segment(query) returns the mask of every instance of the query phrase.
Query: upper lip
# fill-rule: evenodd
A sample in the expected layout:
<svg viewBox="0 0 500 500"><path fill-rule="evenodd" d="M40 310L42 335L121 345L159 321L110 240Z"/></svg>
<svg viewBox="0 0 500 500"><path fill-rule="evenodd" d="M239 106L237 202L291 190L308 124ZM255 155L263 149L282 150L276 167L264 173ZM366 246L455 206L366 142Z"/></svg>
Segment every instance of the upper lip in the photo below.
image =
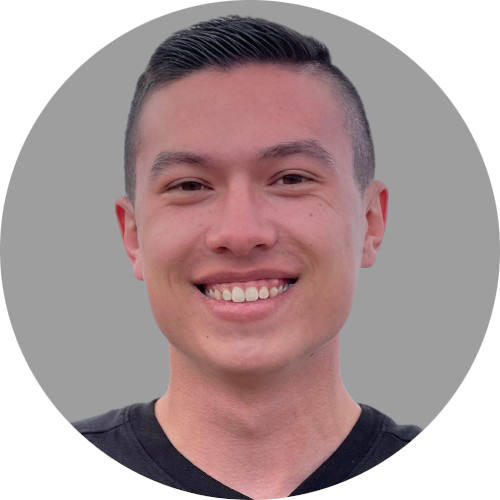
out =
<svg viewBox="0 0 500 500"><path fill-rule="evenodd" d="M298 277L298 273L283 270L279 270L275 268L261 268L263 269L243 270L223 270L202 274L193 281L194 284L199 285L215 284L252 281L267 279L295 279Z"/></svg>

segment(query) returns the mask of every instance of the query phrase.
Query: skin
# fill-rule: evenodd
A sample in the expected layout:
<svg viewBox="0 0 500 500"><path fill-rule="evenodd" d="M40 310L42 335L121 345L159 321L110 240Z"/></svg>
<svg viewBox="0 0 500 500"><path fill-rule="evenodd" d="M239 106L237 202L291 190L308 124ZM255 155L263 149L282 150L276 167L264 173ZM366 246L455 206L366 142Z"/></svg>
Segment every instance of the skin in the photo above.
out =
<svg viewBox="0 0 500 500"><path fill-rule="evenodd" d="M359 268L373 265L384 234L388 193L383 183L374 180L362 194L353 177L351 136L345 130L343 113L330 84L320 77L274 65L247 65L225 72L204 70L151 93L141 116L136 168L137 184L135 203L121 197L115 207L126 250L137 278L144 280L155 319L171 343L169 392L158 401L155 410L161 426L178 450L209 475L252 498L273 498L287 496L341 444L359 417L360 409L342 386L338 357L338 335L350 312ZM263 269L299 278L295 286L277 299L250 304L240 304L222 315L194 285L215 272L251 272ZM273 147L308 142L320 147L330 157L301 149L293 154L264 155ZM158 167L158 154L169 152L168 166ZM172 152L192 155L173 157Z"/></svg>

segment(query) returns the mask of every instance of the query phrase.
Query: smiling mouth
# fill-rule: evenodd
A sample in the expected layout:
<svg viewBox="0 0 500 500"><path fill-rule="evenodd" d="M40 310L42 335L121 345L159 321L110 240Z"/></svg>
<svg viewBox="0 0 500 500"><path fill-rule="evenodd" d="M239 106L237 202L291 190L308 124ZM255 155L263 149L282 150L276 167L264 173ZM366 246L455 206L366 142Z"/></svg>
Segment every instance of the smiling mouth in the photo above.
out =
<svg viewBox="0 0 500 500"><path fill-rule="evenodd" d="M214 284L199 284L195 285L199 291L208 297L215 300L239 303L249 302L253 302L271 299L286 292L297 283L297 278L285 279L278 279L258 280L254 281Z"/></svg>

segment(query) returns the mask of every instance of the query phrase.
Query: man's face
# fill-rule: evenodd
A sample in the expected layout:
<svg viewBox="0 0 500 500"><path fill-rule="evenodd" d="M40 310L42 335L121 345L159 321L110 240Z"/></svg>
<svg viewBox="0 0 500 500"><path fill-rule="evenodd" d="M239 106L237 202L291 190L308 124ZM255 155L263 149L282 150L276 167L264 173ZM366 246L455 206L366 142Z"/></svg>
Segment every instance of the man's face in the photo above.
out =
<svg viewBox="0 0 500 500"><path fill-rule="evenodd" d="M352 146L338 99L334 95L331 84L315 76L272 65L248 65L225 72L204 70L153 92L145 104L140 121L136 169L137 183L135 208L125 198L118 201L117 212L127 250L137 278L144 280L157 324L175 348L199 368L227 372L266 373L299 364L336 337L350 312L359 267L372 265L384 231L386 191L380 183L372 183L362 196L353 177Z"/></svg>

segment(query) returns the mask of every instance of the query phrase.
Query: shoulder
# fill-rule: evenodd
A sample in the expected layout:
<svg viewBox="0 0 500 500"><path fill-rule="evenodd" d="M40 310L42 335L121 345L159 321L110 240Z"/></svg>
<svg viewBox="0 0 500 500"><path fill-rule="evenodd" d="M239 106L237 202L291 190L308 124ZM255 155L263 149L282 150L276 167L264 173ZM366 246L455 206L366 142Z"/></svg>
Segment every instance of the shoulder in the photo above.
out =
<svg viewBox="0 0 500 500"><path fill-rule="evenodd" d="M112 410L97 416L71 423L87 440L107 455L123 465L151 479L167 485L177 487L175 482L159 467L146 451L137 434L137 430L141 428L143 419L154 418L154 400L149 403L139 403Z"/></svg>
<svg viewBox="0 0 500 500"><path fill-rule="evenodd" d="M73 422L72 425L82 434L105 433L124 425L128 424L128 415L130 406L112 410L97 416Z"/></svg>
<svg viewBox="0 0 500 500"><path fill-rule="evenodd" d="M398 424L391 418L377 410L367 405L361 405L364 413L370 418L366 419L371 422L375 428L372 437L368 452L356 468L353 475L357 475L379 464L400 450L416 437L423 430L415 425L404 425Z"/></svg>
<svg viewBox="0 0 500 500"><path fill-rule="evenodd" d="M130 421L130 412L133 407L138 405L132 405L122 408L112 410L97 416L74 422L72 424L85 438L101 450L113 458L122 461L124 456L129 455L131 451L137 448L137 444Z"/></svg>
<svg viewBox="0 0 500 500"><path fill-rule="evenodd" d="M404 425L398 424L392 419L386 415L379 412L383 417L382 424L381 432L383 438L393 438L404 446L416 437L422 430L421 428L415 425ZM374 411L378 411L373 409L372 409Z"/></svg>
<svg viewBox="0 0 500 500"><path fill-rule="evenodd" d="M134 469L137 468L136 464L142 460L147 460L146 456L138 440L131 422L131 411L145 412L148 405L140 403L117 409L112 410L97 416L74 422L72 424L85 438L102 451L122 464Z"/></svg>

